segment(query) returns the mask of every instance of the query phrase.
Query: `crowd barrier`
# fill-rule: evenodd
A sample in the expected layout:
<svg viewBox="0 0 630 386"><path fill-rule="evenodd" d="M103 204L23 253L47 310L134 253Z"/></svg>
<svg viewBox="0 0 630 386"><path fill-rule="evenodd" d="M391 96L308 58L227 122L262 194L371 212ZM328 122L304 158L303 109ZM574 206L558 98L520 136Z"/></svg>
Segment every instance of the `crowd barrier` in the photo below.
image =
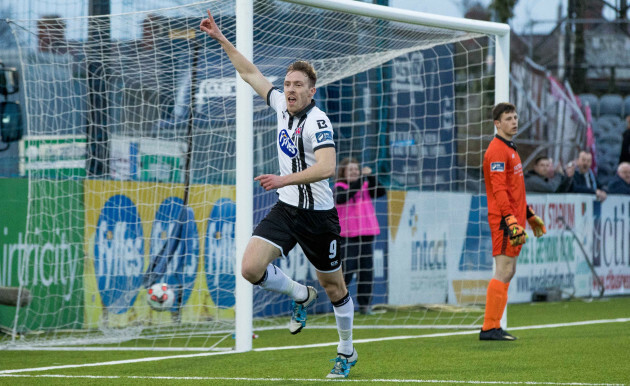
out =
<svg viewBox="0 0 630 386"><path fill-rule="evenodd" d="M64 198L48 198L59 213L54 221L33 223L27 238L28 181L24 179L0 179L0 194L10 198L11 205L0 206L0 216L4 219L0 236L0 286L26 286L34 296L31 306L41 315L54 315L56 310L67 310L68 316L49 317L46 327L72 324L96 326L104 316L114 325L124 325L149 313L146 302L137 300L143 297L142 276L152 258L161 248L182 208L183 185L165 184L157 188L144 189L146 183L111 181L66 181L49 183L65 185L48 190L74 193ZM381 231L375 240L373 304L403 305L425 303L478 304L485 302L486 285L492 274L492 255L485 196L462 193L405 191L389 191L387 196L375 200ZM538 293L558 289L566 297L600 296L600 281L606 295L630 294L630 196L610 196L602 203L595 201L594 196L569 194L541 195L529 194L528 201L547 226L547 234L541 238L529 237L518 260L516 274L509 289L509 302L529 302ZM234 186L199 185L191 187L187 225L184 230L185 240L176 252L178 257L167 269L167 281L184 279L184 301L193 310L229 309L234 303ZM316 284L315 270L297 247L287 258L276 262L288 275L301 282ZM259 309L258 313L266 315L287 312L288 304ZM12 312L0 312L0 325L11 325ZM207 316L192 311L182 317L193 320ZM175 271L183 271L183 277L175 278ZM82 307L81 318L77 318L77 309Z"/></svg>

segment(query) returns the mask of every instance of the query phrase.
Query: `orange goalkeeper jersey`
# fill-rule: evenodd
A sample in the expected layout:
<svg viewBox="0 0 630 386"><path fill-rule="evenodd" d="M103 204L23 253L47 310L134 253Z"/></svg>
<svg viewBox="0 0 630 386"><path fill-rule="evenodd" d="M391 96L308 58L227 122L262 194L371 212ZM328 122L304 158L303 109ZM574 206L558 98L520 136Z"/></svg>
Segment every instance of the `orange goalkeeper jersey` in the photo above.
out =
<svg viewBox="0 0 630 386"><path fill-rule="evenodd" d="M515 144L511 141L506 140L497 135L490 143L484 155L483 168L486 189L488 210L488 215L497 215L502 217L511 214L515 216L519 224L524 226L526 218L527 207L525 186L521 160L516 150Z"/></svg>

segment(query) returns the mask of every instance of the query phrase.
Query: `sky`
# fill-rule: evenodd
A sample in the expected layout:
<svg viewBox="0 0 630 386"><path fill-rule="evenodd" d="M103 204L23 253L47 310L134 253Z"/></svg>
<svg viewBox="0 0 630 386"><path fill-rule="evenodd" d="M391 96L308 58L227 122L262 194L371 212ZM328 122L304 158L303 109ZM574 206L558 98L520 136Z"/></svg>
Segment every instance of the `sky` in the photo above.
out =
<svg viewBox="0 0 630 386"><path fill-rule="evenodd" d="M549 32L555 25L558 15L558 7L562 4L562 15L566 15L567 0L519 0L515 8L515 16L510 23L513 30L517 33L542 33ZM466 1L458 0L390 0L390 6L416 11L456 17L462 17L465 11L460 5ZM490 0L480 0L478 1L486 7L490 2ZM476 1L468 1L473 4Z"/></svg>
<svg viewBox="0 0 630 386"><path fill-rule="evenodd" d="M515 16L511 22L512 30L520 34L533 32L538 33L548 32L553 28L558 17L558 8L565 16L568 0L518 0L515 10ZM6 8L26 19L35 19L44 14L58 13L65 18L74 17L86 14L88 0L3 0L0 9ZM391 7L455 17L462 17L465 11L462 4L467 3L474 3L478 1L484 5L488 5L491 0L389 0ZM191 3L195 0L155 0L145 1L123 0L111 0L111 12L116 13L147 9L146 7L160 8L160 4L166 7ZM124 30L125 26L121 26L120 30ZM128 31L130 26L125 27ZM361 0L369 2L371 0Z"/></svg>

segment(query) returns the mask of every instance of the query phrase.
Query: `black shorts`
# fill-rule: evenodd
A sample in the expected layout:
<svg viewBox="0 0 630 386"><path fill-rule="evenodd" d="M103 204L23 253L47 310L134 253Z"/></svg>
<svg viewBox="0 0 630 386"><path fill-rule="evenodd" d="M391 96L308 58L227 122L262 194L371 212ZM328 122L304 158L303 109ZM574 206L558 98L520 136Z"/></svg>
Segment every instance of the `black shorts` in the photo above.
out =
<svg viewBox="0 0 630 386"><path fill-rule="evenodd" d="M299 243L308 259L318 272L333 272L341 268L340 259L338 251L340 240L340 228L337 210L333 208L329 210L313 210L301 209L278 201L264 219L258 224L253 233L253 237L258 237L267 241L280 249L284 257Z"/></svg>

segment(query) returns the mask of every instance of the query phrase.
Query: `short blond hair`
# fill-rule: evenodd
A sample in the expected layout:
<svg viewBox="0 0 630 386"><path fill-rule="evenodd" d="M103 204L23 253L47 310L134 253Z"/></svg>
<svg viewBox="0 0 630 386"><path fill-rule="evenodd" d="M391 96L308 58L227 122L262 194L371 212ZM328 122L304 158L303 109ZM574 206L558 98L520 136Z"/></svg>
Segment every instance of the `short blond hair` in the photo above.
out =
<svg viewBox="0 0 630 386"><path fill-rule="evenodd" d="M302 60L298 60L289 65L286 72L288 74L289 72L298 71L303 73L309 78L310 87L315 87L317 79L317 73L312 65L307 61Z"/></svg>

